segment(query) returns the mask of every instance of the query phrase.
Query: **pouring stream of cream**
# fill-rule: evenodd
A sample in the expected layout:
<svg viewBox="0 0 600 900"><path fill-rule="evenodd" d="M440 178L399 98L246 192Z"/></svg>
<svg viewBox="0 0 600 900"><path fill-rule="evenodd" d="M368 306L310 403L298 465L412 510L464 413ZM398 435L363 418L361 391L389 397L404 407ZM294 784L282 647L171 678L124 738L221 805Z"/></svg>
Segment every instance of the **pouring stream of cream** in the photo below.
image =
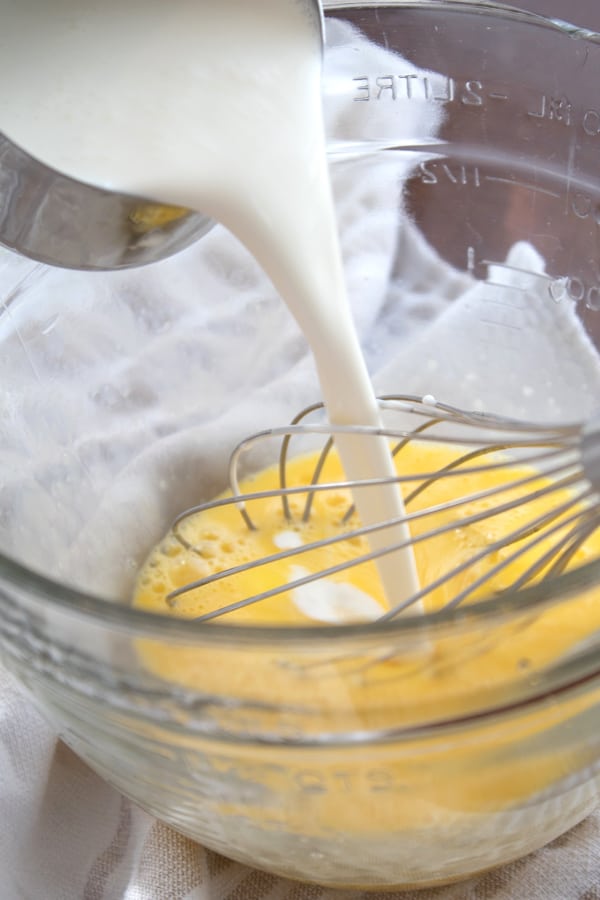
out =
<svg viewBox="0 0 600 900"><path fill-rule="evenodd" d="M126 0L86 0L1 0L0 79L5 86L1 127L7 136L34 156L63 173L98 186L197 209L220 221L245 244L277 288L308 340L314 356L329 418L333 425L380 425L379 413L347 301L328 172L321 104L321 34L317 9L299 0ZM395 473L386 439L341 435L336 442L347 478L360 480L393 477ZM378 567L388 602L395 604L419 590L411 548L380 556ZM355 503L365 525L403 516L402 498L396 486L375 486L355 491ZM370 546L376 551L409 538L406 525L373 533Z"/></svg>

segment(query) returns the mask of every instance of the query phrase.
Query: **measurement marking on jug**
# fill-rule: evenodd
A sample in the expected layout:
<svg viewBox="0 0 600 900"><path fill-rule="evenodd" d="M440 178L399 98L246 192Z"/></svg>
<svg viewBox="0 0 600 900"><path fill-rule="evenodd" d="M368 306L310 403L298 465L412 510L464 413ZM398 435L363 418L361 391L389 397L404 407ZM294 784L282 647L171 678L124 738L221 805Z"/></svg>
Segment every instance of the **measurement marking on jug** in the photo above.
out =
<svg viewBox="0 0 600 900"><path fill-rule="evenodd" d="M517 285L510 283L499 281L495 281L488 278L485 280L487 285L491 287L496 287L500 288L504 290L508 287L514 292L518 292L523 294L527 293L528 290L529 289L521 285ZM506 304L499 302L498 305L505 306ZM492 300L487 302L493 302Z"/></svg>
<svg viewBox="0 0 600 900"><path fill-rule="evenodd" d="M572 103L566 96L559 97L544 95L536 108L528 110L527 114L530 118L535 119L556 122L566 127L578 126L589 137L596 138L600 136L600 111L594 108L590 108L581 113L576 113Z"/></svg>
<svg viewBox="0 0 600 900"><path fill-rule="evenodd" d="M483 316L479 316L478 321L483 324L510 330L517 332L522 331L522 323L514 323L499 319ZM506 287L506 285L500 284L496 284L492 282L487 282L490 286ZM497 304L500 306L506 311L506 306L503 304ZM516 307L512 307L512 309L516 309Z"/></svg>
<svg viewBox="0 0 600 900"><path fill-rule="evenodd" d="M431 85L429 77L425 76L423 79L423 85L425 97L428 100L432 100L438 102L451 102L454 100L455 92L455 83L453 79L449 78L446 79L445 92L440 95L436 95Z"/></svg>
<svg viewBox="0 0 600 900"><path fill-rule="evenodd" d="M481 265L493 266L498 268L525 275L538 278L549 281L554 281L553 277L543 272L539 272L526 268L514 266L507 263L485 259L481 261Z"/></svg>
<svg viewBox="0 0 600 900"><path fill-rule="evenodd" d="M481 178L479 166L469 166L462 164L451 167L448 163L434 162L420 163L419 169L421 174L421 182L426 185L438 185L443 180L456 185L481 187Z"/></svg>
<svg viewBox="0 0 600 900"><path fill-rule="evenodd" d="M467 249L467 271L472 274L474 274L476 263L476 252L474 247L470 246Z"/></svg>
<svg viewBox="0 0 600 900"><path fill-rule="evenodd" d="M364 75L356 76L352 80L356 94L353 98L354 101L361 102L388 100L402 100L423 99L439 103L449 103L455 100L457 85L454 79L439 77L437 86L433 84L430 78L419 73L398 74L394 73L382 74L374 76ZM471 93L468 81L463 87L462 96L469 97Z"/></svg>
<svg viewBox="0 0 600 900"><path fill-rule="evenodd" d="M583 116L582 124L583 130L588 136L597 137L600 133L600 112L594 109L588 109Z"/></svg>
<svg viewBox="0 0 600 900"><path fill-rule="evenodd" d="M508 177L485 175L483 180L490 182L495 182L509 185L513 187L518 187L538 193L548 196L554 199L560 199L561 195L560 194L545 188L526 182L522 182Z"/></svg>
<svg viewBox="0 0 600 900"><path fill-rule="evenodd" d="M600 225L600 201L581 191L574 191L568 198L568 206L570 211L579 219L583 220L592 219L596 224Z"/></svg>
<svg viewBox="0 0 600 900"><path fill-rule="evenodd" d="M535 94L527 101L507 91L504 87L495 88L478 78L457 79L441 75L424 75L420 72L396 73L386 72L372 75L363 74L350 78L350 91L354 102L389 102L424 101L442 105L459 104L485 113L490 105L496 106L513 102L519 106L518 112L535 122L554 123L565 128L579 127L589 137L600 138L600 110L592 108L579 112L568 96L549 93Z"/></svg>
<svg viewBox="0 0 600 900"><path fill-rule="evenodd" d="M306 769L297 771L293 777L294 784L304 793L317 795L331 792L340 793L348 793L365 788L372 793L377 793L400 790L401 786L397 782L394 773L384 769L375 769L364 771L331 771L323 772L316 770Z"/></svg>
<svg viewBox="0 0 600 900"><path fill-rule="evenodd" d="M591 311L596 312L600 311L600 285L594 284L586 284L579 276L565 276L562 281L565 286L567 296L576 303L583 302L586 308ZM557 300L557 296L553 295L553 299Z"/></svg>
<svg viewBox="0 0 600 900"><path fill-rule="evenodd" d="M499 271L506 270L545 282L547 286L549 296L555 303L559 303L566 299L578 304L583 303L587 309L593 312L600 312L600 283L586 283L581 277L565 275L554 276L544 272L539 272L528 269L512 266L504 262L490 259L477 259L475 248L471 246L467 248L467 270L475 277L475 270L479 267L485 267ZM509 287L516 292L526 293L531 289L531 285L503 282L486 277L484 281L487 287L498 287L504 290ZM505 307L509 305L504 297L497 301L491 296L486 299L487 304ZM480 321L490 324L490 320L483 319Z"/></svg>
<svg viewBox="0 0 600 900"><path fill-rule="evenodd" d="M499 91L488 91L481 80L474 78L456 79L439 75L435 77L414 72L404 73L388 73L373 75L359 75L352 78L354 95L353 100L358 102L420 100L443 104L457 103L469 107L484 108L486 98L507 102L509 95Z"/></svg>
<svg viewBox="0 0 600 900"><path fill-rule="evenodd" d="M543 95L541 99L540 105L537 109L528 111L527 115L532 118L556 121L566 126L571 126L573 122L573 105L566 96L559 97Z"/></svg>
<svg viewBox="0 0 600 900"><path fill-rule="evenodd" d="M504 311L508 308L521 312L522 308L519 303L512 303L507 301L505 295L500 299L496 299L493 294L490 296L486 296L486 306L498 307L503 309ZM506 287L507 285L486 280L485 285ZM486 321L484 318L482 321Z"/></svg>

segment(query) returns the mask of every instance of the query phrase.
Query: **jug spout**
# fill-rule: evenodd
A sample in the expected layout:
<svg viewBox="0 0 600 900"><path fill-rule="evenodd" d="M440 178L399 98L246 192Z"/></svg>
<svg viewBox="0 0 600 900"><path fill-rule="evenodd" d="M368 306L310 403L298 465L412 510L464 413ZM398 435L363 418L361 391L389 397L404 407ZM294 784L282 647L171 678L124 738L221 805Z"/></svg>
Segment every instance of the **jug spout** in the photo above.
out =
<svg viewBox="0 0 600 900"><path fill-rule="evenodd" d="M66 176L38 161L0 133L0 244L25 256L44 263L65 268L89 270L109 270L139 266L158 261L182 250L205 234L213 225L213 221L206 216L181 207L169 206L143 198L121 194L89 185Z"/></svg>

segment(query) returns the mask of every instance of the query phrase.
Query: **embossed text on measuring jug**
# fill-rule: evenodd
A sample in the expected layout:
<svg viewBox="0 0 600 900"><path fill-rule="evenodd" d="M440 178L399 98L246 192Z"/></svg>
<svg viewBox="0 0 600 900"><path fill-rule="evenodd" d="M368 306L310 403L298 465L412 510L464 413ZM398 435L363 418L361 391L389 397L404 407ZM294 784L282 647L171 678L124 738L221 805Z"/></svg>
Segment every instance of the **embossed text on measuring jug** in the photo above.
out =
<svg viewBox="0 0 600 900"><path fill-rule="evenodd" d="M576 127L582 130L586 136L595 138L600 137L600 109L588 108L582 111L576 111L574 103L565 95L559 96L551 94L542 94L534 103L529 106L527 113L530 118L554 122L561 124L567 127Z"/></svg>
<svg viewBox="0 0 600 900"><path fill-rule="evenodd" d="M600 137L600 108L578 110L569 96L559 92L511 91L503 84L492 84L479 77L457 79L448 75L425 74L421 72L366 74L357 75L351 79L350 94L354 102L426 101L442 105L457 104L478 109L485 112L508 103L516 114L525 115L528 119L581 129L588 137Z"/></svg>
<svg viewBox="0 0 600 900"><path fill-rule="evenodd" d="M456 102L466 106L482 107L486 97L483 83L476 79L457 80L451 77L441 76L435 77L412 72L404 74L361 75L353 78L354 92L353 100L357 102L411 100L423 100L445 104ZM496 99L508 99L508 97L496 94Z"/></svg>
<svg viewBox="0 0 600 900"><path fill-rule="evenodd" d="M527 113L529 117L559 122L566 126L573 125L573 106L569 99L565 96L558 97L546 95L542 95L537 106L530 108Z"/></svg>
<svg viewBox="0 0 600 900"><path fill-rule="evenodd" d="M577 111L573 102L566 95L548 94L542 94L528 106L527 113L530 118L553 122L569 127L578 127L586 136L595 138L600 137L600 109L588 108L581 111Z"/></svg>
<svg viewBox="0 0 600 900"><path fill-rule="evenodd" d="M424 162L419 165L420 179L423 184L432 185L437 185L445 181L456 185L481 187L481 179L480 168L476 165L454 164L434 161L436 162Z"/></svg>
<svg viewBox="0 0 600 900"><path fill-rule="evenodd" d="M293 776L293 781L296 787L304 793L313 794L363 792L376 793L402 790L402 785L398 780L394 772L386 768L374 769L364 769L360 768L344 770L332 770L324 769L305 769L296 771Z"/></svg>
<svg viewBox="0 0 600 900"><path fill-rule="evenodd" d="M524 277L528 277L547 282L548 288L548 295L556 304L568 300L578 304L583 304L585 308L593 312L600 311L600 266L595 266L595 272L591 278L573 274L551 275L542 271L538 272L519 270ZM474 277L479 278L494 286L507 287L515 287L511 277L515 270L504 261L479 257L474 247L470 245L467 249L467 269ZM494 281L490 280L490 267L494 268ZM506 279L503 278L503 272L507 273ZM514 319L510 323L514 327Z"/></svg>

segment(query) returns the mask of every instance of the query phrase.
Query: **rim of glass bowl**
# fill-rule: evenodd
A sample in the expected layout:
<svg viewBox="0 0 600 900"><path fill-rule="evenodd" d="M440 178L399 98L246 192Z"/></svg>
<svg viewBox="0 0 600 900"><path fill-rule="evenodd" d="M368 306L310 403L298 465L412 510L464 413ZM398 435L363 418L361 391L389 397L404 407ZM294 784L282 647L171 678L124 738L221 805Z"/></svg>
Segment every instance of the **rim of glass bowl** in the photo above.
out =
<svg viewBox="0 0 600 900"><path fill-rule="evenodd" d="M212 621L208 623L174 617L168 614L147 612L106 598L71 587L35 571L0 552L0 578L18 589L30 591L36 599L54 603L56 607L79 617L96 619L100 624L113 626L118 630L190 643L207 641L230 644L232 639L244 644L257 644L274 641L279 644L318 643L330 642L334 633L338 639L348 638L368 642L380 636L391 637L409 636L424 631L429 633L441 631L448 625L469 626L552 605L556 602L566 602L576 594L600 584L600 560L590 562L546 583L531 586L514 593L491 597L473 604L421 615L405 613L396 620L363 624L310 626L299 627L238 625ZM400 7L425 9L434 13L444 11L476 13L480 15L514 19L560 31L570 38L576 36L600 43L600 34L562 21L487 0L376 0L326 0L323 5L325 12L347 9L381 7ZM0 594L0 601L10 602L5 594Z"/></svg>
<svg viewBox="0 0 600 900"><path fill-rule="evenodd" d="M403 614L391 621L378 621L362 624L300 626L262 626L225 624L219 621L203 622L162 613L149 612L75 588L30 569L0 552L0 588L3 580L18 589L29 591L36 600L54 603L57 608L83 618L92 618L100 624L113 626L118 630L153 637L180 639L184 643L205 642L207 637L216 642L230 644L230 639L247 644L257 644L274 641L278 644L329 643L333 636L370 640L381 636L386 638L433 633L449 625L468 627L494 619L499 620L552 606L557 602L570 602L576 595L600 585L600 559L590 562L549 581L468 604L424 614ZM0 604L12 602L5 592L0 590Z"/></svg>

